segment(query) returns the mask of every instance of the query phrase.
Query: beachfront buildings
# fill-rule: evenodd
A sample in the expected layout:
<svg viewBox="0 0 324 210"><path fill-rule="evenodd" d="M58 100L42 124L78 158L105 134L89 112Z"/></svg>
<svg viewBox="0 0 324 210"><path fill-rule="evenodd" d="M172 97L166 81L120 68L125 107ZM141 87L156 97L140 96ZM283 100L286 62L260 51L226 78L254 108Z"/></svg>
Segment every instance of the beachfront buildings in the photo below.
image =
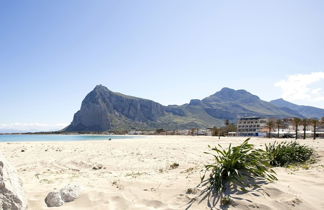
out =
<svg viewBox="0 0 324 210"><path fill-rule="evenodd" d="M263 118L257 117L243 117L245 118L240 118L237 123L237 135L240 136L265 136L266 134L266 130L265 130L267 121L268 120Z"/></svg>
<svg viewBox="0 0 324 210"><path fill-rule="evenodd" d="M245 117L238 120L237 125L237 131L236 136L263 136L282 137L287 138L291 137L295 137L296 133L296 129L293 118L289 119L282 119L279 127L277 123L279 119L269 119L257 117ZM312 124L308 121L304 126L302 119L297 128L298 138L304 137L312 137L314 134L314 128ZM319 123L316 128L316 137L324 137L324 132L323 123ZM272 122L272 126L268 125L271 120Z"/></svg>

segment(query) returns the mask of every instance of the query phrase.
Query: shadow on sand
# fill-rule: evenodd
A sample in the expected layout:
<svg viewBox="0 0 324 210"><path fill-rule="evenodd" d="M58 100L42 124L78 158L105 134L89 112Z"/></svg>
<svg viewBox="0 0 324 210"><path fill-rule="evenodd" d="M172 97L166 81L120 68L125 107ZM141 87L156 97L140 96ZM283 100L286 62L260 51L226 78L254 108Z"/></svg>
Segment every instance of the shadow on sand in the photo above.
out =
<svg viewBox="0 0 324 210"><path fill-rule="evenodd" d="M260 178L254 179L250 177L248 184L248 189L246 189L246 186L238 185L230 185L228 184L225 191L221 192L217 190L209 187L208 182L203 182L196 187L196 189L201 189L200 193L189 201L185 209L187 210L191 209L192 205L196 202L199 204L206 200L207 204L207 207L212 210L213 209L218 209L227 210L229 207L229 205L236 206L235 202L236 200L240 201L244 200L250 203L254 203L250 200L240 196L247 193L249 193L254 196L261 196L253 191L261 189L261 185L265 185L270 183L264 179Z"/></svg>

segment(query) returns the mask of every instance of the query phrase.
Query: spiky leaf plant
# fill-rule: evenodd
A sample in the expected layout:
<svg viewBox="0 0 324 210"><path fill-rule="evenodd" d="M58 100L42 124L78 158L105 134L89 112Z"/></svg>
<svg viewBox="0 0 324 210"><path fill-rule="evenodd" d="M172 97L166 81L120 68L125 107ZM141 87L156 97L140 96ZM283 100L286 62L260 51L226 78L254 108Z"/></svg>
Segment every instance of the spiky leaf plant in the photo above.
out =
<svg viewBox="0 0 324 210"><path fill-rule="evenodd" d="M246 191L246 187L257 184L256 179L259 179L269 181L277 180L275 173L270 167L269 161L264 150L254 148L254 145L249 143L249 139L246 139L241 145L232 147L231 143L227 149L225 149L220 145L211 148L212 152L206 152L214 156L214 162L205 166L205 173L201 180L201 186L205 187L204 193L206 193L205 198L211 194L223 194L224 192L235 188L241 190ZM205 174L210 172L209 178L205 179Z"/></svg>
<svg viewBox="0 0 324 210"><path fill-rule="evenodd" d="M284 142L278 143L276 142L267 144L266 147L266 151L269 159L272 166L287 166L291 164L302 163L306 162L308 160L313 156L314 152L314 150L306 145L302 145L295 141L292 142Z"/></svg>

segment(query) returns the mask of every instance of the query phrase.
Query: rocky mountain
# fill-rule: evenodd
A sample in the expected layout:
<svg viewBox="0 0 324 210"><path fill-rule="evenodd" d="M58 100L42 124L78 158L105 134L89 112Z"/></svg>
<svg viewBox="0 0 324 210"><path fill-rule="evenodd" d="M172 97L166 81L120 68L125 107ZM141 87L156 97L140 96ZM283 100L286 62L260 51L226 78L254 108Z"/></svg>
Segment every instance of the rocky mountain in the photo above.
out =
<svg viewBox="0 0 324 210"><path fill-rule="evenodd" d="M190 100L190 103L179 106L175 105L165 106L153 101L125 95L111 91L102 85L97 85L85 98L82 103L81 109L75 114L72 123L63 131L70 132L74 132L81 131L85 132L92 131L102 131L132 129L155 129L159 128L170 129L187 129L196 127L203 128L222 125L226 119L234 121L241 117L248 116L273 117L302 117L299 113L291 109L286 109L262 100L258 97L244 90L235 90L228 88L224 88L212 95L201 100L197 99Z"/></svg>
<svg viewBox="0 0 324 210"><path fill-rule="evenodd" d="M147 123L157 121L157 119L165 115L165 107L155 102L149 100L128 96L118 93L114 93L107 88L99 84L97 87L86 96L82 103L81 108L74 116L72 123L64 131L105 131L113 129L132 127L137 128L145 128Z"/></svg>
<svg viewBox="0 0 324 210"><path fill-rule="evenodd" d="M298 113L304 117L307 118L319 118L324 117L324 109L316 108L316 107L300 105L294 104L283 99L278 99L270 102L271 103L283 109L289 109Z"/></svg>
<svg viewBox="0 0 324 210"><path fill-rule="evenodd" d="M223 88L222 90L202 100L203 103L208 105L210 107L206 110L215 117L220 118L234 120L241 117L250 116L273 117L281 118L286 117L295 116L299 116L299 113L287 112L268 102L262 100L257 96L250 93L244 90L235 90L228 88Z"/></svg>

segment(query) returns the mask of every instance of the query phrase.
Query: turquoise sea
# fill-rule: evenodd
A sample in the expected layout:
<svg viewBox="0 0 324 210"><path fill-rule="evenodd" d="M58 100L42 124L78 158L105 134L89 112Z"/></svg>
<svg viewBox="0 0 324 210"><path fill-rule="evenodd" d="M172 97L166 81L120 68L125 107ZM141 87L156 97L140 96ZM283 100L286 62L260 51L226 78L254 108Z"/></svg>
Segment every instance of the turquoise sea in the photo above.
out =
<svg viewBox="0 0 324 210"><path fill-rule="evenodd" d="M0 135L0 142L30 142L51 141L87 141L96 140L94 141L103 140L108 140L110 139L113 140L128 139L137 138L133 136L127 136L107 135Z"/></svg>

